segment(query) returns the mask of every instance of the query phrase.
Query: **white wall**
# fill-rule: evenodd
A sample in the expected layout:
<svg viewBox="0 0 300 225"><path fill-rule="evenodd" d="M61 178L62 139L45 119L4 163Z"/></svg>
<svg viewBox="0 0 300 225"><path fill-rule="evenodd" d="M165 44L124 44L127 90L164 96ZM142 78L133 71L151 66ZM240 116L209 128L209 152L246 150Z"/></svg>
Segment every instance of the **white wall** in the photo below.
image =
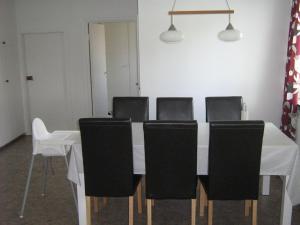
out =
<svg viewBox="0 0 300 225"><path fill-rule="evenodd" d="M48 32L64 32L65 54L67 87L68 109L69 120L68 122L70 130L75 128L79 118L92 115L90 82L88 42L88 23L93 22L127 20L131 20L136 19L137 13L137 0L47 0L15 0L16 4L18 30L20 49L22 50L22 46L21 34L25 33ZM22 63L21 68L21 75L24 76L24 66ZM20 56L22 60L22 51L21 50ZM24 95L26 98L26 93L24 88ZM28 118L27 113L24 117Z"/></svg>
<svg viewBox="0 0 300 225"><path fill-rule="evenodd" d="M217 33L227 26L227 15L175 16L175 26L184 32L186 38L181 44L169 45L162 43L159 39L159 34L169 28L169 18L167 14L174 0L139 0L139 34L141 94L151 98L150 117L155 118L155 97L160 96L194 96L195 117L200 121L205 121L205 105L204 100L206 96L242 95L248 106L250 119L261 119L273 122L277 125L280 125L281 108L283 96L283 89L290 11L290 1L276 0L230 0L231 5L236 11L233 17L233 25L244 32L244 40L234 43L225 43L217 40ZM214 0L191 0L187 1L178 1L176 9L189 9L193 10L202 9L220 9L226 7L225 2Z"/></svg>
<svg viewBox="0 0 300 225"><path fill-rule="evenodd" d="M17 48L17 40L16 27L14 3L10 0L0 0L0 147L6 144L23 133L24 131L23 111L21 93L21 89L19 75L18 57ZM4 82L9 79L9 83ZM5 46L2 42L6 42Z"/></svg>

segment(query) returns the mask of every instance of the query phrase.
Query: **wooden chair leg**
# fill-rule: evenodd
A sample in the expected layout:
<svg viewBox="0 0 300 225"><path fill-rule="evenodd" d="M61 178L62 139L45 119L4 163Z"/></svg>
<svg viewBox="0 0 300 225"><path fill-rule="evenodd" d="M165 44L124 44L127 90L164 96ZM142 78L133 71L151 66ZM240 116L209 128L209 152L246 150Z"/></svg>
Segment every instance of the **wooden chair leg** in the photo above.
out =
<svg viewBox="0 0 300 225"><path fill-rule="evenodd" d="M252 203L252 225L257 225L257 200L253 200Z"/></svg>
<svg viewBox="0 0 300 225"><path fill-rule="evenodd" d="M191 204L191 223L192 225L196 225L196 199L192 199Z"/></svg>
<svg viewBox="0 0 300 225"><path fill-rule="evenodd" d="M133 196L129 196L129 225L133 225L134 212L134 208L133 201L134 203L133 199Z"/></svg>
<svg viewBox="0 0 300 225"><path fill-rule="evenodd" d="M205 205L204 203L205 207L208 207L208 200L206 192L204 190L204 201Z"/></svg>
<svg viewBox="0 0 300 225"><path fill-rule="evenodd" d="M91 198L93 199L93 205L94 213L98 213L99 211L99 207L98 198L96 197Z"/></svg>
<svg viewBox="0 0 300 225"><path fill-rule="evenodd" d="M200 182L200 217L203 217L204 216L205 206L206 198L206 194L202 184Z"/></svg>
<svg viewBox="0 0 300 225"><path fill-rule="evenodd" d="M87 225L91 225L92 224L91 217L91 197L86 196L86 213Z"/></svg>
<svg viewBox="0 0 300 225"><path fill-rule="evenodd" d="M213 201L209 200L208 203L208 225L212 225L213 223Z"/></svg>
<svg viewBox="0 0 300 225"><path fill-rule="evenodd" d="M154 207L154 200L151 200L152 207ZM145 205L147 208L147 199L145 199Z"/></svg>
<svg viewBox="0 0 300 225"><path fill-rule="evenodd" d="M245 200L245 215L247 218L250 214L251 204L251 200Z"/></svg>
<svg viewBox="0 0 300 225"><path fill-rule="evenodd" d="M142 187L141 182L140 182L137 188L137 197L138 209L138 213L141 214L142 214Z"/></svg>
<svg viewBox="0 0 300 225"><path fill-rule="evenodd" d="M152 225L152 201L151 199L147 199L147 225Z"/></svg>
<svg viewBox="0 0 300 225"><path fill-rule="evenodd" d="M103 197L103 206L106 206L108 203L108 198L107 197Z"/></svg>

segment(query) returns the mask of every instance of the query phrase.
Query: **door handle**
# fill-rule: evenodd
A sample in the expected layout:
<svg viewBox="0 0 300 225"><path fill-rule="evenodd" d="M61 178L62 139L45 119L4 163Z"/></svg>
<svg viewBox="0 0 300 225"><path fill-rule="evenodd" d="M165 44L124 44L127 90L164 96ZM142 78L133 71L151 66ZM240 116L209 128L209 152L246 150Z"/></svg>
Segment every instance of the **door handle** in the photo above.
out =
<svg viewBox="0 0 300 225"><path fill-rule="evenodd" d="M26 80L29 81L33 81L33 79L34 81L33 76L26 76Z"/></svg>

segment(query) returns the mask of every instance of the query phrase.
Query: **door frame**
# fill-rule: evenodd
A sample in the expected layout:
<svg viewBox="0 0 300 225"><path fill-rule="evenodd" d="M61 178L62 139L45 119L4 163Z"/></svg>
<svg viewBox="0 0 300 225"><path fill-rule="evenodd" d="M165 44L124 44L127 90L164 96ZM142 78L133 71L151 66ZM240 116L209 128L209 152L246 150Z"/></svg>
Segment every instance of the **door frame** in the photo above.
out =
<svg viewBox="0 0 300 225"><path fill-rule="evenodd" d="M137 80L139 85L138 86L138 96L141 96L141 92L140 71L140 66L139 37L139 20L137 15L136 17L118 18L101 18L93 20L86 21L86 24L85 22L87 33L86 31L88 46L88 62L89 74L90 88L91 108L92 116L94 116L94 112L93 93L92 87L93 83L91 66L91 62L90 41L90 36L89 25L91 24L95 24L99 23L101 24L108 23L135 22L136 24L136 36L137 44L136 48L137 60Z"/></svg>
<svg viewBox="0 0 300 225"><path fill-rule="evenodd" d="M31 123L32 125L31 117L29 92L26 77L28 74L28 70L26 60L25 34L26 35L43 34L60 34L62 35L63 45L62 58L64 59L63 68L63 84L64 90L65 106L65 110L67 113L69 104L68 101L67 83L66 74L66 70L65 63L66 59L65 50L65 32L61 31L55 31L51 32L25 32L20 34L20 46L21 52L20 50L21 78L21 84L23 91L23 101L24 115L24 119L25 131L26 135L30 135L32 134L32 130ZM66 124L68 126L69 122L68 118Z"/></svg>

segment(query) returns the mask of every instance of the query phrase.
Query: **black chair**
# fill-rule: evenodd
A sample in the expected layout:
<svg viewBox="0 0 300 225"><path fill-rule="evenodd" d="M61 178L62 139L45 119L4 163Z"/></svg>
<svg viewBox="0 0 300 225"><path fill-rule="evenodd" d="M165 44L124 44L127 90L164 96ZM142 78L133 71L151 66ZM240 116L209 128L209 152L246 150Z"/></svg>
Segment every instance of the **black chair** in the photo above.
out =
<svg viewBox="0 0 300 225"><path fill-rule="evenodd" d="M197 121L149 121L144 123L145 156L146 166L146 193L148 214L147 217L148 225L152 225L152 203L153 199L192 199L192 225L195 225L196 196L197 176Z"/></svg>
<svg viewBox="0 0 300 225"><path fill-rule="evenodd" d="M79 120L81 135L84 170L85 182L85 191L87 198L88 205L87 208L90 208L90 197L129 197L129 225L133 225L133 197L138 187L138 193L139 213L141 210L141 191L140 180L141 176L134 175L133 170L132 134L131 127L131 121L128 119L108 119L87 118ZM90 213L88 218L91 218Z"/></svg>
<svg viewBox="0 0 300 225"><path fill-rule="evenodd" d="M257 202L259 191L259 179L262 144L264 132L264 121L219 121L210 123L209 150L209 161L208 176L200 176L200 179L203 186L201 186L200 203L200 212L203 216L205 196L204 189L206 193L208 201L208 224L212 225L213 209L213 200L247 200L246 203L245 214L249 213L249 207L251 202L253 206L252 223L253 225L257 224Z"/></svg>
<svg viewBox="0 0 300 225"><path fill-rule="evenodd" d="M147 97L114 97L113 100L113 118L130 118L132 122L141 122L149 120L149 98Z"/></svg>
<svg viewBox="0 0 300 225"><path fill-rule="evenodd" d="M217 121L236 121L241 120L242 102L242 97L240 96L233 96L231 97L206 97L206 122Z"/></svg>
<svg viewBox="0 0 300 225"><path fill-rule="evenodd" d="M194 119L193 110L193 98L174 97L172 98L157 98L156 107L157 105L157 120L166 120L181 121L192 120Z"/></svg>

